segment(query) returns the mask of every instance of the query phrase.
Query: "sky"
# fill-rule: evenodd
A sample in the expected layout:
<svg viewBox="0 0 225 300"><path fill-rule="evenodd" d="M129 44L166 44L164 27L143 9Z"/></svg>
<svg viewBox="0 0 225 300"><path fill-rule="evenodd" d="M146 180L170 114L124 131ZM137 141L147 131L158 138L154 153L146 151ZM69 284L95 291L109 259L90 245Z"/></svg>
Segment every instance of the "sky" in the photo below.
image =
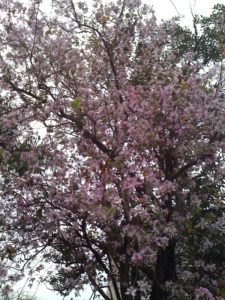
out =
<svg viewBox="0 0 225 300"><path fill-rule="evenodd" d="M225 4L225 0L145 0L147 3L152 4L155 10L157 18L162 19L166 19L179 14L179 15L183 16L183 24L191 26L192 24L192 15L191 10L192 10L194 14L202 15L206 15L211 13L210 12L215 4L220 3L221 3Z"/></svg>
<svg viewBox="0 0 225 300"><path fill-rule="evenodd" d="M220 3L225 4L225 0L142 0L146 3L153 5L157 19L159 20L164 19L168 19L174 16L178 16L178 15L182 16L182 23L185 25L192 26L192 15L191 10L194 14L203 15L208 15L212 9L215 4ZM35 286L31 291L28 287L23 290L31 295L35 294L37 299L38 300L62 300L63 298L55 293L51 291L44 286L39 284L39 287ZM88 300L91 295L91 289L87 286L84 290L80 297L76 298L78 300ZM24 286L24 282L19 285L20 287ZM69 299L72 297L68 297L64 299Z"/></svg>

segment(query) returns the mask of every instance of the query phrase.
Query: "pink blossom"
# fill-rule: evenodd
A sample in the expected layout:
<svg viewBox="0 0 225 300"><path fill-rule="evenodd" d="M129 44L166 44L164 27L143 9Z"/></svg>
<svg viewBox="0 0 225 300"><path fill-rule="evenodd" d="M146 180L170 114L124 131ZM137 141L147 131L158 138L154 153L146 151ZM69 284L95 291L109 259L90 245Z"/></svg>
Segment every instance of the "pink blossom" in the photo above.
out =
<svg viewBox="0 0 225 300"><path fill-rule="evenodd" d="M131 261L135 264L136 264L142 261L143 259L143 257L141 253L136 252L135 251L132 255Z"/></svg>

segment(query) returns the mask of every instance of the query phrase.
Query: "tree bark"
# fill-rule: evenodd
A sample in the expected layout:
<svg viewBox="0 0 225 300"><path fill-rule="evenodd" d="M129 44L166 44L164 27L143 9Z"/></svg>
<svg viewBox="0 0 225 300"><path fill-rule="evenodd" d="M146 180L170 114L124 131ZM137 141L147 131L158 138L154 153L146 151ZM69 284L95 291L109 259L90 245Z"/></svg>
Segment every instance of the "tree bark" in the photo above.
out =
<svg viewBox="0 0 225 300"><path fill-rule="evenodd" d="M168 293L165 289L165 283L168 281L174 281L176 278L176 274L175 253L175 242L172 238L169 242L168 246L164 249L160 249L158 250L155 274L152 287L151 300L167 300L168 298Z"/></svg>

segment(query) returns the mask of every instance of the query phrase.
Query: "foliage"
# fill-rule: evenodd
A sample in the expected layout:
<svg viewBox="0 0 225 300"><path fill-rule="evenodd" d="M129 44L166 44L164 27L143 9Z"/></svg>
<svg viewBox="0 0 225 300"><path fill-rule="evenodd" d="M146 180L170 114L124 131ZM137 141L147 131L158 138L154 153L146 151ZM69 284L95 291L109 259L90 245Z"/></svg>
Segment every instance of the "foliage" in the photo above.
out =
<svg viewBox="0 0 225 300"><path fill-rule="evenodd" d="M87 282L105 299L112 299L106 290L114 294L117 300L139 300L144 296L152 299L223 299L225 274L224 239L224 125L224 42L221 35L224 29L224 23L217 22L224 13L224 6L216 6L211 17L195 17L195 33L179 26L179 21L175 19L158 24L151 8L135 0L118 2L105 5L96 1L90 13L85 3L72 1L52 0L52 11L46 15L43 11L43 1L31 0L29 6L24 6L22 1L1 2L1 49L0 64L2 96L1 141L2 172L1 223L2 232L1 253L2 261L13 261L22 273L8 274L10 281L18 280L26 267L30 269L31 276L43 269L43 264L34 267L31 263L37 256L47 263L54 262L55 268L42 280L49 281L55 289L65 296L73 290L80 291ZM200 24L200 37L197 29Z"/></svg>
<svg viewBox="0 0 225 300"><path fill-rule="evenodd" d="M191 50L194 54L194 59L201 60L205 66L211 62L220 62L224 57L224 42L224 33L225 11L225 4L218 4L214 6L211 16L199 16L197 15L193 16L193 30L187 27L178 26L175 37L175 41L172 45L173 50L178 57L182 57L186 53Z"/></svg>
<svg viewBox="0 0 225 300"><path fill-rule="evenodd" d="M2 300L36 300L36 297L32 296L29 295L24 293L25 294L14 294L6 295L0 298Z"/></svg>

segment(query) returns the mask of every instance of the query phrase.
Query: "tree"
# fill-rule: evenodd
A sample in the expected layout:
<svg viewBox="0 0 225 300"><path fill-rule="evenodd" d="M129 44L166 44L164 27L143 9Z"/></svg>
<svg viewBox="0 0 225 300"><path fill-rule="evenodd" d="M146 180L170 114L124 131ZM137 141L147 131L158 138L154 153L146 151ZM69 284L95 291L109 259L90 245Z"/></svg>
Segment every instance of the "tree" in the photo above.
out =
<svg viewBox="0 0 225 300"><path fill-rule="evenodd" d="M194 59L199 60L205 65L217 62L221 62L224 58L224 27L225 9L225 5L221 4L214 5L214 7L212 12L210 16L203 16L193 15L193 30L186 27L178 26L175 37L176 41L173 45L173 50L179 58L181 57L191 49L194 54Z"/></svg>
<svg viewBox="0 0 225 300"><path fill-rule="evenodd" d="M17 271L17 266L13 263L12 265L12 260L15 254L15 249L13 245L7 237L7 231L10 227L10 214L7 214L10 208L10 199L8 191L12 191L13 183L11 182L10 173L14 171L20 176L24 173L27 168L26 162L20 160L20 153L25 146L25 139L23 143L19 141L21 138L21 134L25 128L23 125L23 114L24 108L16 105L13 95L5 90L1 93L0 102L0 174L1 196L0 221L0 290L0 294L5 300L12 289L9 283L9 280L13 279L14 281L22 279L20 275ZM0 86L4 89L4 85Z"/></svg>
<svg viewBox="0 0 225 300"><path fill-rule="evenodd" d="M6 295L0 298L2 300L36 300L36 297L25 293L17 293L19 294L14 294Z"/></svg>
<svg viewBox="0 0 225 300"><path fill-rule="evenodd" d="M90 13L84 2L52 0L52 14L44 14L42 1L32 0L28 9L19 0L0 4L3 12L1 18L1 75L2 97L9 96L9 101L14 105L12 112L22 112L16 129L21 133L14 153L4 173L6 180L3 197L4 205L6 241L3 246L4 257L29 266L29 262L39 255L45 261L55 263L55 269L47 278L55 289L66 295L72 290L79 290L88 282L106 300L112 299L106 292L110 282L117 300L140 300L143 295L152 300L175 299L213 299L224 299L224 246L221 242L224 237L224 122L224 49L221 43L219 59L207 55L207 61L192 47L189 52L182 48L187 41L180 33L181 28L178 21L174 20L158 24L151 9L137 1L125 1L104 5L96 1ZM43 266L39 266L30 272L39 271ZM200 53L205 48L199 46Z"/></svg>

